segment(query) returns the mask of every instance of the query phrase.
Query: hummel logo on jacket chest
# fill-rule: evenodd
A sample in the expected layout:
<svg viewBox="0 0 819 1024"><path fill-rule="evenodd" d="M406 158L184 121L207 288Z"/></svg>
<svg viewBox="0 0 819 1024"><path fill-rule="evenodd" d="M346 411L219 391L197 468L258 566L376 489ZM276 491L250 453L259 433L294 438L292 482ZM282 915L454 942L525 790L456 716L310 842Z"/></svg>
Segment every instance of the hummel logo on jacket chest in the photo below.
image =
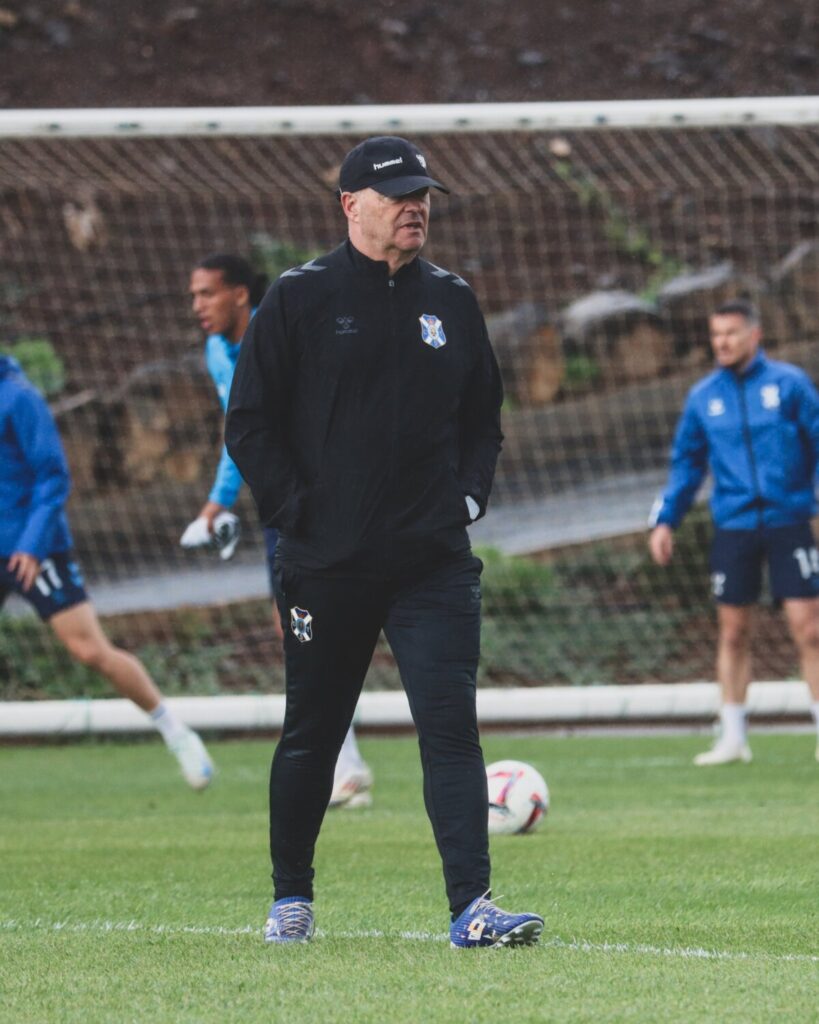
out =
<svg viewBox="0 0 819 1024"><path fill-rule="evenodd" d="M350 315L341 315L336 317L335 322L336 326L335 335L346 335L359 333L359 329L355 322L355 318Z"/></svg>

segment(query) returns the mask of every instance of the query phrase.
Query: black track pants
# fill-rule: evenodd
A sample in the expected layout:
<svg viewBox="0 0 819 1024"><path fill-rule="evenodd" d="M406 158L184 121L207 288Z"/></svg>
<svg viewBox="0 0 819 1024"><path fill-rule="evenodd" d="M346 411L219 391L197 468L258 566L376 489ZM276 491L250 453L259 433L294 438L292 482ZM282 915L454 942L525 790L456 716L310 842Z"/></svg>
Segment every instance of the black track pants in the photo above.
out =
<svg viewBox="0 0 819 1024"><path fill-rule="evenodd" d="M270 841L276 899L296 895L312 898L314 848L331 793L336 759L350 724L380 630L384 630L397 662L418 734L423 771L425 803L441 857L450 909L457 910L489 888L486 775L478 735L475 694L480 635L480 560L467 554L408 584L307 576L285 569L280 573L278 598L284 624L287 702L283 732L272 762L270 781Z"/></svg>

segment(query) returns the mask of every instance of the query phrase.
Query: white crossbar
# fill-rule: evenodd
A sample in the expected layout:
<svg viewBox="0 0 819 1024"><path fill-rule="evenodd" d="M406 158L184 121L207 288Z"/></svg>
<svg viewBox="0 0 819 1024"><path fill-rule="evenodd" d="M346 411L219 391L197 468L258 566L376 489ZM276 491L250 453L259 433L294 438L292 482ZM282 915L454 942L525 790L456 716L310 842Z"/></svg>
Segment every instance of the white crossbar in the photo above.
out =
<svg viewBox="0 0 819 1024"><path fill-rule="evenodd" d="M819 96L666 100L447 104L369 105L282 107L130 108L9 110L0 111L0 138L83 137L254 135L262 136L398 134L402 133L596 129L603 128L655 128L819 124Z"/></svg>

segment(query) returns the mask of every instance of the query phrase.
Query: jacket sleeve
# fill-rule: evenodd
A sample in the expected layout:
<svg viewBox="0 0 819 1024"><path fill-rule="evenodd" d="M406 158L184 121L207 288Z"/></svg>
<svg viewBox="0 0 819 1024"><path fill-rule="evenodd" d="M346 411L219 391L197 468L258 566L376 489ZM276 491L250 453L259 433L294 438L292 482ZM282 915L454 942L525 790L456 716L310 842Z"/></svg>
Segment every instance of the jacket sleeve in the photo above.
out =
<svg viewBox="0 0 819 1024"><path fill-rule="evenodd" d="M796 399L796 416L799 429L805 439L812 458L812 474L815 488L819 489L819 393L808 375L800 372L797 379Z"/></svg>
<svg viewBox="0 0 819 1024"><path fill-rule="evenodd" d="M213 485L208 500L228 508L232 507L236 500L242 484L242 478L239 470L231 458L226 448L223 447Z"/></svg>
<svg viewBox="0 0 819 1024"><path fill-rule="evenodd" d="M242 476L223 445L214 481L208 500L229 508L235 503L242 485ZM205 352L206 367L215 387L223 412L227 409L230 385L234 370L234 364L226 357L213 336L208 339Z"/></svg>
<svg viewBox="0 0 819 1024"><path fill-rule="evenodd" d="M503 436L500 425L500 411L503 398L503 391L499 369L488 335L483 317L479 314L479 346L478 357L466 385L460 413L460 456L459 479L463 492L477 502L479 510L476 520L485 514L494 477L497 460L502 446Z"/></svg>
<svg viewBox="0 0 819 1024"><path fill-rule="evenodd" d="M59 520L70 491L70 475L55 422L45 400L32 387L23 387L19 392L13 404L11 417L14 431L32 476L32 483L29 505L29 514L22 534L15 545L15 550L29 554L41 560L51 552Z"/></svg>
<svg viewBox="0 0 819 1024"><path fill-rule="evenodd" d="M225 429L226 448L252 492L262 524L277 528L286 533L294 530L298 520L305 489L298 476L291 452L288 413L294 378L293 342L288 336L281 286L278 282L269 291L243 337L230 392Z"/></svg>
<svg viewBox="0 0 819 1024"><path fill-rule="evenodd" d="M651 526L664 524L676 529L691 507L707 471L708 459L708 441L699 416L695 409L693 400L690 395L677 427L672 448L669 479L665 490L652 511L649 522Z"/></svg>

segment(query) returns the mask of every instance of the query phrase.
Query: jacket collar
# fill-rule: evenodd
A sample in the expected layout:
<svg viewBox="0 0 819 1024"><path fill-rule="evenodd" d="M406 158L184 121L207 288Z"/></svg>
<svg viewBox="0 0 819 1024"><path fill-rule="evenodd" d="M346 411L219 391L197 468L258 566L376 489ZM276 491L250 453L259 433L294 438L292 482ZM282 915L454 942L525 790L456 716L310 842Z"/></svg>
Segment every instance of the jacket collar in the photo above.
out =
<svg viewBox="0 0 819 1024"><path fill-rule="evenodd" d="M0 355L0 379L13 375L22 375L21 367L16 359L11 356L4 355Z"/></svg>
<svg viewBox="0 0 819 1024"><path fill-rule="evenodd" d="M223 334L219 333L208 335L208 339L213 339L222 345L235 364L238 359L241 342L233 342ZM256 314L257 307L251 307L250 320Z"/></svg>
<svg viewBox="0 0 819 1024"><path fill-rule="evenodd" d="M390 276L387 262L372 260L357 249L348 238L344 244L348 258L352 266L356 271L361 272L374 279L387 281ZM420 266L419 259L416 255L411 262L402 266L392 278L397 282L411 279L420 273Z"/></svg>
<svg viewBox="0 0 819 1024"><path fill-rule="evenodd" d="M759 348L755 356L742 373L738 375L747 380L753 378L763 371L768 364L768 361L761 347Z"/></svg>
<svg viewBox="0 0 819 1024"><path fill-rule="evenodd" d="M739 373L731 368L720 368L721 373L730 377L735 380L749 380L759 375L770 364L762 348L759 348L753 359L743 371Z"/></svg>

